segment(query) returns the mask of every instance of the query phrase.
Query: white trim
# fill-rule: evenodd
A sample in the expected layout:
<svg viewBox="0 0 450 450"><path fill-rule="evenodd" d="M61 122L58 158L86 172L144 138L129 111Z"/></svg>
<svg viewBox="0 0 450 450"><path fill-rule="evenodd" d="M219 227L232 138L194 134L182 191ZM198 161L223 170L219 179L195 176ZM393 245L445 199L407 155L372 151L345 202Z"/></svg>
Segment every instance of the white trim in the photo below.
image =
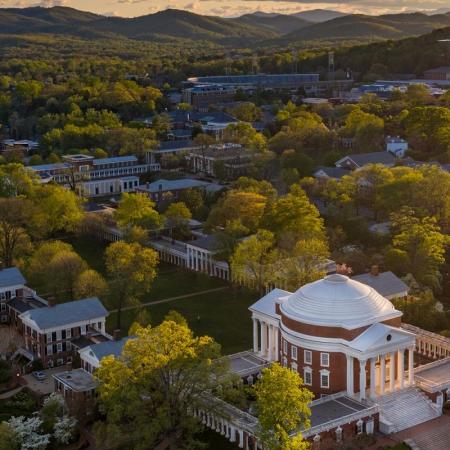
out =
<svg viewBox="0 0 450 450"><path fill-rule="evenodd" d="M294 345L291 345L291 359L297 361L298 357L298 347ZM295 356L294 354L295 352Z"/></svg>
<svg viewBox="0 0 450 450"><path fill-rule="evenodd" d="M312 373L313 371L311 367L307 366L303 368L303 373L304 377L303 378L304 384L308 386L312 386ZM307 382L306 378L306 374L309 374L310 376L310 382Z"/></svg>

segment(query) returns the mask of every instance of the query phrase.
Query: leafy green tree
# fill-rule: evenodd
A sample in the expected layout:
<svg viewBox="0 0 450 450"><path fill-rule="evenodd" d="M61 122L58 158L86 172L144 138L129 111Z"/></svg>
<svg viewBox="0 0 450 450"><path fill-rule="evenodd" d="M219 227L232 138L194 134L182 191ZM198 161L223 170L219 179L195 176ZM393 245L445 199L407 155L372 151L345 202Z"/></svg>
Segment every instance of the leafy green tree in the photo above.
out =
<svg viewBox="0 0 450 450"><path fill-rule="evenodd" d="M124 192L115 213L115 218L119 226L124 229L133 226L138 226L148 230L152 230L159 229L162 223L162 220L159 214L155 209L155 203L146 194L140 193L132 194Z"/></svg>
<svg viewBox="0 0 450 450"><path fill-rule="evenodd" d="M0 422L0 435L2 438L0 441L0 450L18 450L21 448L18 436L12 427L6 422Z"/></svg>
<svg viewBox="0 0 450 450"><path fill-rule="evenodd" d="M265 448L272 450L305 450L309 448L309 443L303 440L300 430L307 430L310 426L310 418L311 412L308 405L313 399L313 394L303 386L303 382L298 373L290 369L281 367L277 362L262 371L262 377L256 384L254 388L257 400L258 417L261 429L261 438Z"/></svg>
<svg viewBox="0 0 450 450"><path fill-rule="evenodd" d="M74 292L75 298L79 299L93 297L98 297L101 299L108 294L108 285L104 278L96 271L91 269L87 269L80 273L75 281Z"/></svg>
<svg viewBox="0 0 450 450"><path fill-rule="evenodd" d="M171 204L165 212L165 217L167 222L167 226L172 230L172 234L178 237L183 237L189 235L189 220L193 217L190 211L184 203L180 202L176 202Z"/></svg>
<svg viewBox="0 0 450 450"><path fill-rule="evenodd" d="M266 230L260 229L256 234L249 237L238 244L231 258L231 267L234 281L243 281L247 285L255 287L262 294L266 287L277 279L277 274L275 270L275 265L279 259L279 252L276 247L276 242L274 234Z"/></svg>
<svg viewBox="0 0 450 450"><path fill-rule="evenodd" d="M107 271L109 276L110 294L111 305L116 311L116 328L121 329L121 320L122 310L127 304L136 303L141 296L149 292L157 273L158 255L153 249L143 247L136 243L127 243L118 241L112 244L106 249L105 255Z"/></svg>
<svg viewBox="0 0 450 450"><path fill-rule="evenodd" d="M166 320L158 327L137 327L135 331L136 338L127 341L121 355L117 358L110 356L102 359L101 365L95 374L100 381L99 394L100 407L106 416L106 422L96 425L96 435L101 443L108 448L133 448L137 450L153 448L160 442L164 441L177 448L189 448L198 445L194 436L199 430L200 423L187 412L194 407L208 408L202 400L202 395L216 386L218 379L229 382L225 366L218 362L211 364L220 354L220 347L209 336L195 337L185 323L179 323L172 320Z"/></svg>

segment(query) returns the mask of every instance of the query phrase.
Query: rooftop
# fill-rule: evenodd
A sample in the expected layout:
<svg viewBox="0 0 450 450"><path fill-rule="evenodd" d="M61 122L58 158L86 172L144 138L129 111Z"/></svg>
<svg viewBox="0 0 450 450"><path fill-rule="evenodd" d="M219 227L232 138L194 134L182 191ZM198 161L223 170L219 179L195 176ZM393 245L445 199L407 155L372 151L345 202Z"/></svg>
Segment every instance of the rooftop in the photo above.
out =
<svg viewBox="0 0 450 450"><path fill-rule="evenodd" d="M409 288L403 281L390 271L385 272L381 272L377 275L369 273L353 276L352 279L372 287L380 294L388 299L397 297L404 296L409 292Z"/></svg>
<svg viewBox="0 0 450 450"><path fill-rule="evenodd" d="M5 268L7 269L0 270L0 288L24 285L26 281L19 269L15 267Z"/></svg>
<svg viewBox="0 0 450 450"><path fill-rule="evenodd" d="M246 351L235 354L229 355L225 357L229 362L231 372L242 377L256 374L260 372L262 368L266 367L270 365L266 360L258 356L252 351Z"/></svg>
<svg viewBox="0 0 450 450"><path fill-rule="evenodd" d="M375 323L385 321L397 317L401 317L401 312L396 310L390 301L381 295L373 288L343 275L337 274L332 274L314 282L306 284L283 300L281 308L284 315L298 322L320 326L339 327L347 329L354 329Z"/></svg>
<svg viewBox="0 0 450 450"><path fill-rule="evenodd" d="M160 142L156 151L166 151L177 150L186 149L186 150L199 147L191 140L181 140L177 141L164 141Z"/></svg>
<svg viewBox="0 0 450 450"><path fill-rule="evenodd" d="M95 165L99 165L115 163L133 162L137 162L137 160L138 160L136 156L128 155L130 156L124 156L112 157L108 158L94 159L93 164Z"/></svg>
<svg viewBox="0 0 450 450"><path fill-rule="evenodd" d="M139 186L139 190L151 193L155 193L161 191L173 191L194 188L204 188L208 191L218 191L225 188L219 184L207 182L195 179L183 178L181 179L171 180L161 179L154 182Z"/></svg>
<svg viewBox="0 0 450 450"><path fill-rule="evenodd" d="M385 151L380 152L376 152L359 154L351 154L346 156L335 163L338 168L342 164L349 159L355 163L358 167L362 167L368 164L376 164L393 165L397 158L390 153Z"/></svg>
<svg viewBox="0 0 450 450"><path fill-rule="evenodd" d="M60 304L50 307L41 308L28 311L22 314L21 317L29 319L35 322L38 327L43 330L60 327L71 324L81 322L87 322L96 320L107 316L108 312L98 298L94 297Z"/></svg>
<svg viewBox="0 0 450 450"><path fill-rule="evenodd" d="M339 179L346 175L347 175L351 172L349 170L344 168L338 167L331 167L321 166L316 169L316 170L314 174L315 177L319 177L322 175L321 172L327 176L328 177L334 179Z"/></svg>
<svg viewBox="0 0 450 450"><path fill-rule="evenodd" d="M84 392L96 389L99 383L94 379L92 375L83 369L79 368L80 369L76 369L59 373L53 375L54 378L70 388L74 391L79 392Z"/></svg>
<svg viewBox="0 0 450 450"><path fill-rule="evenodd" d="M116 357L120 356L123 348L125 344L131 337L126 337L119 340L113 340L107 341L92 345L84 350L90 353L94 356L100 361L104 357L112 355Z"/></svg>

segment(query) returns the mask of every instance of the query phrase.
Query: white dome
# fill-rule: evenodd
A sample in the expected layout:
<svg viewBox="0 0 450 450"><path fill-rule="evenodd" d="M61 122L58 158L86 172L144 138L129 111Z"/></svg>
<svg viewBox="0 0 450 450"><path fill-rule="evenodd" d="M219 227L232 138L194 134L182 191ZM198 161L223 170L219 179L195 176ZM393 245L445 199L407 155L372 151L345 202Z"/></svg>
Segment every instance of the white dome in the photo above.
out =
<svg viewBox="0 0 450 450"><path fill-rule="evenodd" d="M306 284L285 299L281 306L282 313L298 322L314 325L332 327L340 327L352 329L401 316L401 312L397 311L389 300L380 295L377 291L369 286L339 274L333 274L312 283Z"/></svg>

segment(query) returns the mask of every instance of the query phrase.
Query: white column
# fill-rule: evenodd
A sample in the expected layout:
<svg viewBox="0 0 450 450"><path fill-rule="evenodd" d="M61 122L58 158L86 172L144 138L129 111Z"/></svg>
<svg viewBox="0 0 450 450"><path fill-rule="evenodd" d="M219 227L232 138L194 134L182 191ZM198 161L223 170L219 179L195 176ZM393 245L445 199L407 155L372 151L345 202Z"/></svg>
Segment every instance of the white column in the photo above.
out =
<svg viewBox="0 0 450 450"><path fill-rule="evenodd" d="M386 376L385 369L386 369L385 364L385 355L381 355L380 358L380 395L384 395L385 389L385 380Z"/></svg>
<svg viewBox="0 0 450 450"><path fill-rule="evenodd" d="M235 428L234 426L230 424L230 442L234 442L236 441L236 437Z"/></svg>
<svg viewBox="0 0 450 450"><path fill-rule="evenodd" d="M404 349L400 349L398 352L398 369L399 379L400 389L403 389L404 387Z"/></svg>
<svg viewBox="0 0 450 450"><path fill-rule="evenodd" d="M258 351L258 322L256 318L253 318L253 350L256 354Z"/></svg>
<svg viewBox="0 0 450 450"><path fill-rule="evenodd" d="M354 370L353 357L349 355L346 355L347 361L347 395L349 396L353 396L354 394Z"/></svg>
<svg viewBox="0 0 450 450"><path fill-rule="evenodd" d="M272 325L268 325L268 357L269 361L273 361L273 327Z"/></svg>
<svg viewBox="0 0 450 450"><path fill-rule="evenodd" d="M412 386L414 383L414 347L410 347L408 350L409 354L408 355L408 384Z"/></svg>
<svg viewBox="0 0 450 450"><path fill-rule="evenodd" d="M275 347L275 361L279 361L279 331L278 327L274 327L274 331Z"/></svg>
<svg viewBox="0 0 450 450"><path fill-rule="evenodd" d="M366 360L359 360L360 366L360 379L359 377L360 383L360 394L359 396L360 400L364 400L366 397L366 367L365 369L366 364Z"/></svg>
<svg viewBox="0 0 450 450"><path fill-rule="evenodd" d="M238 444L239 448L243 448L244 447L243 432L243 431L239 429L238 431L239 435L239 442Z"/></svg>
<svg viewBox="0 0 450 450"><path fill-rule="evenodd" d="M370 361L370 398L375 399L377 395L376 392L376 358L371 358Z"/></svg>
<svg viewBox="0 0 450 450"><path fill-rule="evenodd" d="M395 352L391 352L390 355L390 375L389 373L390 379L390 392L393 392L395 388Z"/></svg>
<svg viewBox="0 0 450 450"><path fill-rule="evenodd" d="M265 322L260 322L261 328L261 354L263 357L266 353L267 347L267 330Z"/></svg>

